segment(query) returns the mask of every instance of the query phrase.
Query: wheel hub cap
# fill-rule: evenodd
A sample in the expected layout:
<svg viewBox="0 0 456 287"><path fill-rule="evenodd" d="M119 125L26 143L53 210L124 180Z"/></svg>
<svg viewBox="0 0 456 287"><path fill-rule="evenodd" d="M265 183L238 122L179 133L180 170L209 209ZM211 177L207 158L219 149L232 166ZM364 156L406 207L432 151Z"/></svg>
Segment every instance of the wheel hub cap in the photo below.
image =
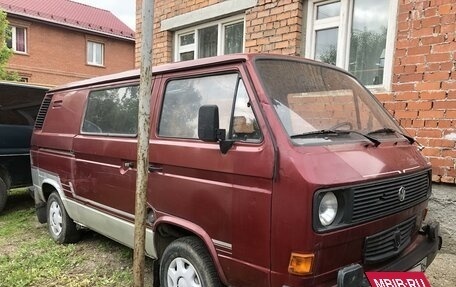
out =
<svg viewBox="0 0 456 287"><path fill-rule="evenodd" d="M167 282L169 287L202 287L201 282L198 274L196 270L192 264L187 260L183 258L178 257L173 260L169 266L168 271L167 278Z"/></svg>
<svg viewBox="0 0 456 287"><path fill-rule="evenodd" d="M62 216L61 209L58 203L54 201L51 205L49 210L50 214L49 218L49 222L51 230L55 235L59 235L61 233L62 229Z"/></svg>

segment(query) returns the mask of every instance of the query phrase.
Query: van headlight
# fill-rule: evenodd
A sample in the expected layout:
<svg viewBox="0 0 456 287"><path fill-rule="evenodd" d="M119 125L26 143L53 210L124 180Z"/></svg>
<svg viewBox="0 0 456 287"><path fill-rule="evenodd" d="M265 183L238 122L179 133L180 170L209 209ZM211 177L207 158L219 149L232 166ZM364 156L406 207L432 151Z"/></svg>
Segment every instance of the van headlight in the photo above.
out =
<svg viewBox="0 0 456 287"><path fill-rule="evenodd" d="M318 215L320 222L321 225L325 227L331 225L334 221L335 220L338 213L338 200L336 196L333 192L328 192L323 195L319 204L318 211Z"/></svg>
<svg viewBox="0 0 456 287"><path fill-rule="evenodd" d="M351 213L349 209L353 206L351 204L353 196L350 189L332 189L330 190L320 190L315 192L313 203L313 226L315 231L322 232L340 228L349 224Z"/></svg>

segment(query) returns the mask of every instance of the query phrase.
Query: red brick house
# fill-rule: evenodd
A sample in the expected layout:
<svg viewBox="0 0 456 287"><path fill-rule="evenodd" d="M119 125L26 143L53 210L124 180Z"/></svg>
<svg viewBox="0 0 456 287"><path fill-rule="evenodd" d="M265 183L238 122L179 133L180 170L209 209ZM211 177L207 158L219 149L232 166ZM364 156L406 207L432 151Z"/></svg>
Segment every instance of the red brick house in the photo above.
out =
<svg viewBox="0 0 456 287"><path fill-rule="evenodd" d="M154 47L154 64L239 52L278 53L312 58L331 63L348 70L360 79L372 91L403 127L425 147L423 153L433 165L433 180L437 182L455 183L456 173L456 0L230 0L179 0L175 1L155 0ZM137 0L137 27L136 64L139 64L140 35L141 27L141 1Z"/></svg>
<svg viewBox="0 0 456 287"><path fill-rule="evenodd" d="M134 32L110 12L68 0L0 0L0 9L6 11L12 34L11 41L7 44L14 52L8 63L7 69L17 72L24 81L40 84L51 85L56 85L97 76L126 70L134 68Z"/></svg>

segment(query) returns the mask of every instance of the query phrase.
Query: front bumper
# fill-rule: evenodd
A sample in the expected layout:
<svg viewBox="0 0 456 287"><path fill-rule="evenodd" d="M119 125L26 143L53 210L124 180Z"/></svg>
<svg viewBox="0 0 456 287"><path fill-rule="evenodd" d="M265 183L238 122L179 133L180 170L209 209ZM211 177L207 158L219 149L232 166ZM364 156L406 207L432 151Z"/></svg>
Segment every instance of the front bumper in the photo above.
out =
<svg viewBox="0 0 456 287"><path fill-rule="evenodd" d="M434 259L437 253L441 248L442 244L442 239L440 235L440 228L438 222L432 222L422 228L419 235L419 239L413 243L413 247L412 245L393 261L389 262L376 270L368 270L371 271L407 271L412 269L424 259L426 258L426 267L430 265ZM354 264L345 267L339 270L337 280L337 287L357 287L370 286L364 274L364 270L362 266L358 264Z"/></svg>

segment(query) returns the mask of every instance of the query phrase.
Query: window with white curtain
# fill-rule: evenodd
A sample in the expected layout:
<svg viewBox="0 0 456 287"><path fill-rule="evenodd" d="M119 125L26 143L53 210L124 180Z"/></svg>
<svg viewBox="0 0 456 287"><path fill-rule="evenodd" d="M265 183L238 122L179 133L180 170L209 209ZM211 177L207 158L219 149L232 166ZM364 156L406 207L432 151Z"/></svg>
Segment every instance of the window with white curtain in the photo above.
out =
<svg viewBox="0 0 456 287"><path fill-rule="evenodd" d="M309 0L308 4L306 49L305 53L307 57L338 66L347 70L356 76L363 84L373 87L388 87L391 81L392 61L394 43L397 2L396 0L331 0L327 1L315 0Z"/></svg>
<svg viewBox="0 0 456 287"><path fill-rule="evenodd" d="M91 65L102 66L104 65L104 44L99 42L87 41L87 64Z"/></svg>
<svg viewBox="0 0 456 287"><path fill-rule="evenodd" d="M183 61L214 56L227 54L240 53L244 52L244 16L237 16L224 19L218 21L210 22L200 25L175 32L175 61Z"/></svg>
<svg viewBox="0 0 456 287"><path fill-rule="evenodd" d="M23 27L11 26L10 25L11 33L11 37L7 42L7 46L15 52L18 53L27 53L27 29Z"/></svg>

